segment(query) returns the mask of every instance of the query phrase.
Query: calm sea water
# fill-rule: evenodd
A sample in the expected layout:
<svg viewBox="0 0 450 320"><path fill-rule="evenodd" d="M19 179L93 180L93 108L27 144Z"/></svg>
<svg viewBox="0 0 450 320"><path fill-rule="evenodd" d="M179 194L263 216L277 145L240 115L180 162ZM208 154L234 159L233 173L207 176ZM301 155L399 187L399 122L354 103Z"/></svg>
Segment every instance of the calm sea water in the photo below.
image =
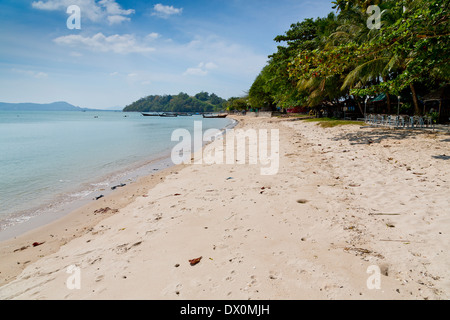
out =
<svg viewBox="0 0 450 320"><path fill-rule="evenodd" d="M144 117L137 113L103 112L0 112L0 231L18 223L25 221L57 203L90 197L98 190L109 189L114 178L125 172L136 169L157 159L169 156L171 150L178 142L171 142L172 131L183 127L193 133L194 121L203 121L203 129L223 129L231 124L231 119L204 119L198 116L172 118Z"/></svg>

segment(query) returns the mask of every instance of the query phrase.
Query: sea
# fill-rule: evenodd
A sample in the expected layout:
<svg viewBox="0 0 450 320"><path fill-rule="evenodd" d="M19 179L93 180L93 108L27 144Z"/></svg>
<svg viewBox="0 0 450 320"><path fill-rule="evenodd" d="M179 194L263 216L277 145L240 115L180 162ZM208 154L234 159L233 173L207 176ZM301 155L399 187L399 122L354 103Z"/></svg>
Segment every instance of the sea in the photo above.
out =
<svg viewBox="0 0 450 320"><path fill-rule="evenodd" d="M138 113L130 113L106 111L70 111L60 112L52 111L40 112L0 111L0 241L8 229L45 214L56 217L72 204L94 201L115 187L131 183L141 176L148 175L173 165L170 156L172 150L180 141L172 141L172 133L178 129L186 129L194 135L194 123L201 120L203 130L214 129L222 130L233 127L235 121L228 118L222 119L205 119L201 116L159 117L145 117Z"/></svg>

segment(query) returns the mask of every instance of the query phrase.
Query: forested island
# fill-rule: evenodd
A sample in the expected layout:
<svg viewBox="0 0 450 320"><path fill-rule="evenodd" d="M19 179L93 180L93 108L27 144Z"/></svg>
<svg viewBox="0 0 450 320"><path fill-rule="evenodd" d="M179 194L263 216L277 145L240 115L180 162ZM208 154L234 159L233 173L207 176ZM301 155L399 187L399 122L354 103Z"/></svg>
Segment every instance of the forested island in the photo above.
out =
<svg viewBox="0 0 450 320"><path fill-rule="evenodd" d="M12 103L0 102L0 111L87 111L91 109L77 107L66 102L57 102L44 104L32 103Z"/></svg>
<svg viewBox="0 0 450 320"><path fill-rule="evenodd" d="M214 93L210 94L207 92L202 92L190 97L187 93L180 93L177 95L152 95L141 99L125 107L124 112L185 112L194 113L217 112L226 109L226 104L227 100L221 98Z"/></svg>

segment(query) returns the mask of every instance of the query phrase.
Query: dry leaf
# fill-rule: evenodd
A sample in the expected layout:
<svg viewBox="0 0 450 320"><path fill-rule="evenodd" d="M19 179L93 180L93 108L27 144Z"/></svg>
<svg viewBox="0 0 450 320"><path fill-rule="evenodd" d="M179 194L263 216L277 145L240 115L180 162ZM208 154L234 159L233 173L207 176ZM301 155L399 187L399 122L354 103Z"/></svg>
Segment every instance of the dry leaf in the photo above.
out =
<svg viewBox="0 0 450 320"><path fill-rule="evenodd" d="M202 259L202 257L200 257L195 259L189 260L190 265L193 266L197 265Z"/></svg>

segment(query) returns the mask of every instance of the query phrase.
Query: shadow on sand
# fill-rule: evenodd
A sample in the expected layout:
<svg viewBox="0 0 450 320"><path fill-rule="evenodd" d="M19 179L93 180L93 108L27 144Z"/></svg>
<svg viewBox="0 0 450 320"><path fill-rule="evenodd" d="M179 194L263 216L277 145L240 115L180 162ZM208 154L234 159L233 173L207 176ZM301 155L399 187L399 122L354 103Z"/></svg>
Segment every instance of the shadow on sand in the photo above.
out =
<svg viewBox="0 0 450 320"><path fill-rule="evenodd" d="M429 135L430 132L416 130L400 130L380 128L379 129L366 131L361 130L355 133L351 133L339 135L332 139L334 141L340 141L344 140L349 141L351 145L364 144L382 143L383 141L388 139L393 140L402 140L406 138L410 138L415 139L415 137L422 135Z"/></svg>
<svg viewBox="0 0 450 320"><path fill-rule="evenodd" d="M367 131L360 131L352 133L342 134L337 136L332 139L334 141L348 141L352 145L362 145L379 144L386 140L402 140L406 138L411 139L415 139L417 136L434 134L426 131L414 130L400 130L379 128L379 129ZM441 155L432 156L432 158L440 160L450 160L450 156L445 154ZM450 138L448 139L440 140L440 142L450 142Z"/></svg>
<svg viewBox="0 0 450 320"><path fill-rule="evenodd" d="M432 156L432 158L440 160L450 160L450 156L443 154L445 155Z"/></svg>

